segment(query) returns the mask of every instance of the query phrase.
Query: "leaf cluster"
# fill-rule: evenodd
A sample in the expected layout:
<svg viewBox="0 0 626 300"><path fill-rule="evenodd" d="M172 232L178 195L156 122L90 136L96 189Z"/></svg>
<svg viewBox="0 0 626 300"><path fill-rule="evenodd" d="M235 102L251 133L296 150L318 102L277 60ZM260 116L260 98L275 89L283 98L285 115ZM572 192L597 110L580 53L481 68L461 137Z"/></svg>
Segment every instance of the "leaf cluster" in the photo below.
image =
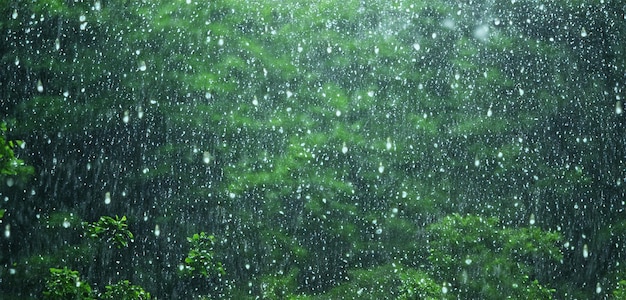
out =
<svg viewBox="0 0 626 300"><path fill-rule="evenodd" d="M93 239L102 239L107 243L111 243L119 249L123 247L127 247L129 243L133 241L134 235L128 228L126 215L121 217L115 216L115 218L107 216L102 216L98 221L87 224L87 228L88 236Z"/></svg>

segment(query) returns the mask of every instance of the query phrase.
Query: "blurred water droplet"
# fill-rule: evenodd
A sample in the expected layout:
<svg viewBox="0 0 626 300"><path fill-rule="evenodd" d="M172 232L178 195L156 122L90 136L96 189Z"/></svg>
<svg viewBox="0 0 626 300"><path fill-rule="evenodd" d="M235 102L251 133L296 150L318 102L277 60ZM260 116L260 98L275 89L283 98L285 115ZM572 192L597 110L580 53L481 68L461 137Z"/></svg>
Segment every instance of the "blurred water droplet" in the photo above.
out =
<svg viewBox="0 0 626 300"><path fill-rule="evenodd" d="M158 223L156 226L155 224L154 233L155 237L159 237L161 232Z"/></svg>
<svg viewBox="0 0 626 300"><path fill-rule="evenodd" d="M535 218L535 216L532 212L529 219L529 224L532 225L534 225L536 221Z"/></svg>
<svg viewBox="0 0 626 300"><path fill-rule="evenodd" d="M622 102L618 100L615 105L615 113L619 115L621 115L623 113L623 109Z"/></svg>
<svg viewBox="0 0 626 300"><path fill-rule="evenodd" d="M59 38L56 38L55 41L55 50L58 50L56 51L60 50L60 42Z"/></svg>
<svg viewBox="0 0 626 300"><path fill-rule="evenodd" d="M385 171L385 167L383 165L381 161L379 164L379 165L378 169L379 173L383 173Z"/></svg>
<svg viewBox="0 0 626 300"><path fill-rule="evenodd" d="M212 157L210 153L211 152L205 151L203 153L203 163L208 164L211 162Z"/></svg>
<svg viewBox="0 0 626 300"><path fill-rule="evenodd" d="M389 150L387 151L391 150L392 146L392 142L389 136L386 141L386 150Z"/></svg>
<svg viewBox="0 0 626 300"><path fill-rule="evenodd" d="M44 90L43 84L41 80L39 80L38 79L36 88L39 93L42 93Z"/></svg>
<svg viewBox="0 0 626 300"><path fill-rule="evenodd" d="M130 119L129 111L127 110L125 111L124 112L123 117L122 119L124 123L128 123Z"/></svg>
<svg viewBox="0 0 626 300"><path fill-rule="evenodd" d="M342 146L341 152L344 154L346 154L348 152L348 148L345 142L344 142Z"/></svg>
<svg viewBox="0 0 626 300"><path fill-rule="evenodd" d="M147 67L145 61L143 61L143 60L139 62L138 70L144 72L142 71L146 71Z"/></svg>
<svg viewBox="0 0 626 300"><path fill-rule="evenodd" d="M581 30L580 34L582 38L583 37L584 38L588 36L588 34L585 28L583 27Z"/></svg>
<svg viewBox="0 0 626 300"><path fill-rule="evenodd" d="M10 227L10 226L8 223L6 226L5 224L5 229L4 236L7 238L9 238L11 234Z"/></svg>
<svg viewBox="0 0 626 300"><path fill-rule="evenodd" d="M418 51L422 48L421 47L419 43L415 43L414 42L413 47L416 51Z"/></svg>
<svg viewBox="0 0 626 300"><path fill-rule="evenodd" d="M111 196L110 192L106 192L105 195L104 203L107 205L111 203Z"/></svg>
<svg viewBox="0 0 626 300"><path fill-rule="evenodd" d="M94 10L99 11L101 10L101 2L98 0L99 1L95 1L94 4Z"/></svg>
<svg viewBox="0 0 626 300"><path fill-rule="evenodd" d="M588 246L589 245L585 244L583 246L583 256L584 258L588 258L589 255Z"/></svg>

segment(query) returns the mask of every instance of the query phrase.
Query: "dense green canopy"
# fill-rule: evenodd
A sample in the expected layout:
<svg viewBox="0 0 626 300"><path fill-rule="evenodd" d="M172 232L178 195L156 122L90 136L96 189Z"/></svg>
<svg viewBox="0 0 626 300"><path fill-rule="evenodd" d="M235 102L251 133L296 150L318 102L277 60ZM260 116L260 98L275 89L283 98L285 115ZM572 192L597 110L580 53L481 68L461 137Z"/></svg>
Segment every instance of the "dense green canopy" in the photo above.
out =
<svg viewBox="0 0 626 300"><path fill-rule="evenodd" d="M196 297L244 299L500 299L505 295L515 299L570 299L624 297L624 276L626 140L622 101L626 79L626 7L619 1L403 1L153 0L25 1L11 0L0 3L0 111L3 123L0 140L1 195L0 292L6 298L190 299Z"/></svg>

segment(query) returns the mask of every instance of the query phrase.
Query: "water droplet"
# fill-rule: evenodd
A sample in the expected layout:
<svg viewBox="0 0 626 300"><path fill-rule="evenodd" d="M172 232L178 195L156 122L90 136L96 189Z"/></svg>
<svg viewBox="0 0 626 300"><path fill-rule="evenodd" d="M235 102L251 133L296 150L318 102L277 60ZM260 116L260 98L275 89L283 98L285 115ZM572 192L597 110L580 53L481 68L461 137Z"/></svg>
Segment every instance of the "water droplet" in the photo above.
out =
<svg viewBox="0 0 626 300"><path fill-rule="evenodd" d="M529 224L532 225L534 225L536 221L535 218L535 216L532 212L529 219Z"/></svg>
<svg viewBox="0 0 626 300"><path fill-rule="evenodd" d="M378 169L379 173L383 173L385 170L385 168L383 164L382 165L382 161L381 163L380 161Z"/></svg>
<svg viewBox="0 0 626 300"><path fill-rule="evenodd" d="M157 224L156 224L154 229L154 233L155 237L159 237L161 232L160 231L159 225Z"/></svg>
<svg viewBox="0 0 626 300"><path fill-rule="evenodd" d="M379 48L377 47L374 48L374 52L377 56L379 53Z"/></svg>
<svg viewBox="0 0 626 300"><path fill-rule="evenodd" d="M141 118L142 120L144 113L142 106L139 106L137 109L137 116L140 120Z"/></svg>
<svg viewBox="0 0 626 300"><path fill-rule="evenodd" d="M328 54L332 53L332 47L328 46L326 50Z"/></svg>
<svg viewBox="0 0 626 300"><path fill-rule="evenodd" d="M95 1L94 6L94 10L99 11L101 10L101 2L99 1Z"/></svg>
<svg viewBox="0 0 626 300"><path fill-rule="evenodd" d="M391 150L392 146L392 142L389 136L386 141L386 148L388 151Z"/></svg>
<svg viewBox="0 0 626 300"><path fill-rule="evenodd" d="M382 234L382 230L383 232L382 228L377 228L375 232L377 235L378 235Z"/></svg>
<svg viewBox="0 0 626 300"><path fill-rule="evenodd" d="M203 161L205 164L209 164L211 161L212 157L210 153L211 152L205 151L204 150L203 157Z"/></svg>
<svg viewBox="0 0 626 300"><path fill-rule="evenodd" d="M348 148L345 142L344 142L342 146L341 152L344 154L346 154L348 152Z"/></svg>
<svg viewBox="0 0 626 300"><path fill-rule="evenodd" d="M522 96L523 96L525 92L524 91L523 89L519 88L518 91L519 95Z"/></svg>
<svg viewBox="0 0 626 300"><path fill-rule="evenodd" d="M57 38L55 40L55 50L58 50L56 51L60 50L60 40L61 39Z"/></svg>
<svg viewBox="0 0 626 300"><path fill-rule="evenodd" d="M62 224L63 227L65 228L69 228L71 224L70 223L65 217L64 220Z"/></svg>
<svg viewBox="0 0 626 300"><path fill-rule="evenodd" d="M582 38L583 37L584 38L588 36L588 34L585 28L583 27L581 30L580 34Z"/></svg>
<svg viewBox="0 0 626 300"><path fill-rule="evenodd" d="M340 117L342 113L341 110L336 110L336 113L335 113L337 117Z"/></svg>
<svg viewBox="0 0 626 300"><path fill-rule="evenodd" d="M623 113L623 109L622 102L618 100L615 105L615 113L619 115L621 115Z"/></svg>
<svg viewBox="0 0 626 300"><path fill-rule="evenodd" d="M490 107L487 112L487 117L491 117L493 114L492 108Z"/></svg>
<svg viewBox="0 0 626 300"><path fill-rule="evenodd" d="M406 198L408 196L408 192L404 191L402 191L401 196L402 198Z"/></svg>
<svg viewBox="0 0 626 300"><path fill-rule="evenodd" d="M465 263L466 265L470 265L472 263L472 259L468 257L467 259L466 257Z"/></svg>
<svg viewBox="0 0 626 300"><path fill-rule="evenodd" d="M111 203L111 196L110 192L106 192L105 195L104 203L107 205Z"/></svg>
<svg viewBox="0 0 626 300"><path fill-rule="evenodd" d="M413 47L416 51L418 51L422 48L421 47L419 43L415 43L414 42Z"/></svg>
<svg viewBox="0 0 626 300"><path fill-rule="evenodd" d="M86 20L86 16L84 15L80 15L79 17L79 21L81 22L85 22Z"/></svg>
<svg viewBox="0 0 626 300"><path fill-rule="evenodd" d="M43 84L41 80L40 79L37 81L37 85L36 88L39 93L42 93L44 90Z"/></svg>
<svg viewBox="0 0 626 300"><path fill-rule="evenodd" d="M297 52L300 53L303 51L303 48L299 43L297 47Z"/></svg>
<svg viewBox="0 0 626 300"><path fill-rule="evenodd" d="M448 290L448 288L444 285L441 290L443 294L447 294Z"/></svg>
<svg viewBox="0 0 626 300"><path fill-rule="evenodd" d="M602 292L602 288L600 283L599 282L596 284L596 288L595 292L598 294L600 294Z"/></svg>
<svg viewBox="0 0 626 300"><path fill-rule="evenodd" d="M224 44L224 39L222 38L221 37L218 41L218 46L223 46Z"/></svg>
<svg viewBox="0 0 626 300"><path fill-rule="evenodd" d="M16 273L16 269L12 268L9 269L9 274L11 275L15 275Z"/></svg>
<svg viewBox="0 0 626 300"><path fill-rule="evenodd" d="M138 70L144 72L142 71L146 71L147 67L145 61L143 61L143 60L139 62Z"/></svg>
<svg viewBox="0 0 626 300"><path fill-rule="evenodd" d="M125 113L124 114L122 119L124 123L128 123L130 118L129 111L127 110L123 112Z"/></svg>
<svg viewBox="0 0 626 300"><path fill-rule="evenodd" d="M18 15L18 13L17 9L14 9L13 14L12 12L12 17L13 19L17 19Z"/></svg>
<svg viewBox="0 0 626 300"><path fill-rule="evenodd" d="M254 106L258 106L259 103L257 98L258 97L254 96L252 103Z"/></svg>
<svg viewBox="0 0 626 300"><path fill-rule="evenodd" d="M479 159L475 159L474 165L476 166L474 167L479 167L481 163Z"/></svg>
<svg viewBox="0 0 626 300"><path fill-rule="evenodd" d="M5 227L4 237L5 236L7 238L9 238L11 234L10 227L10 226L8 223Z"/></svg>
<svg viewBox="0 0 626 300"><path fill-rule="evenodd" d="M369 97L374 97L375 93L374 91L368 91L367 94Z"/></svg>

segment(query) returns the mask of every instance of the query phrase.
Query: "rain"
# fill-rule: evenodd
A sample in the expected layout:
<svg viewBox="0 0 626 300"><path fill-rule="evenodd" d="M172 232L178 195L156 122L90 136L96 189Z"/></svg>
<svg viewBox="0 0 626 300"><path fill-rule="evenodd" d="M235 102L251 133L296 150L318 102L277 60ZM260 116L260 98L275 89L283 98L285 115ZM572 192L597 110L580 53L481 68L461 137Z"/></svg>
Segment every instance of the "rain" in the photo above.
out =
<svg viewBox="0 0 626 300"><path fill-rule="evenodd" d="M538 0L484 1L352 0L294 1L264 0L26 1L10 0L0 3L0 232L0 299L503 299L626 299L626 190L626 123L623 104L626 79L626 7L621 1L550 1Z"/></svg>

